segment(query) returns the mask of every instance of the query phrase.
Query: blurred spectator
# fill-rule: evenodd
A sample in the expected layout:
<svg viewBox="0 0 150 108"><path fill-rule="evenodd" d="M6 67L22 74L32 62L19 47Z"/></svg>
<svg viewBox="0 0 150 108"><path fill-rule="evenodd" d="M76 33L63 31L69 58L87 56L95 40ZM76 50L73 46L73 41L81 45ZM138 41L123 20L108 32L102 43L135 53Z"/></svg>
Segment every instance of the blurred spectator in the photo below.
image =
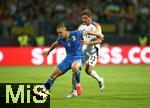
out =
<svg viewBox="0 0 150 108"><path fill-rule="evenodd" d="M141 47L142 46L146 46L148 41L148 37L146 36L140 36L138 40Z"/></svg>
<svg viewBox="0 0 150 108"><path fill-rule="evenodd" d="M122 6L119 0L108 0L105 5L104 8L104 13L107 14L105 15L109 17L107 18L111 21L115 22L117 19L118 21L121 14L122 10L121 6L122 8Z"/></svg>
<svg viewBox="0 0 150 108"><path fill-rule="evenodd" d="M125 18L125 23L126 21L125 26L126 32L129 34L131 34L133 30L134 26L136 22L136 10L134 6L132 5L128 5L130 6L127 6L126 10L124 11L126 11L124 16Z"/></svg>
<svg viewBox="0 0 150 108"><path fill-rule="evenodd" d="M18 41L20 46L24 47L25 46L29 46L29 39L28 35L24 34L23 34L19 36L18 37Z"/></svg>
<svg viewBox="0 0 150 108"><path fill-rule="evenodd" d="M56 33L55 28L58 23L63 21L66 22L69 27L70 30L74 29L78 29L77 28L81 21L81 19L79 19L80 14L80 10L87 8L89 8L93 11L94 15L93 16L94 20L100 23L104 29L104 33L108 35L123 36L121 37L135 35L137 36L137 34L142 35L149 36L150 34L150 1L148 0L93 0L95 1L89 0L36 0L1 0L0 3L0 37L4 37L9 39L11 35L12 36L17 35L11 31L15 29L19 30L20 27L22 29L20 30L29 31L28 27L32 28L32 32L28 33L31 35L34 35L36 39L35 35L40 33L41 34L45 36L46 39L49 35L50 35L55 37Z"/></svg>
<svg viewBox="0 0 150 108"><path fill-rule="evenodd" d="M36 38L36 45L39 46L44 46L45 44L45 37L42 35L38 35Z"/></svg>

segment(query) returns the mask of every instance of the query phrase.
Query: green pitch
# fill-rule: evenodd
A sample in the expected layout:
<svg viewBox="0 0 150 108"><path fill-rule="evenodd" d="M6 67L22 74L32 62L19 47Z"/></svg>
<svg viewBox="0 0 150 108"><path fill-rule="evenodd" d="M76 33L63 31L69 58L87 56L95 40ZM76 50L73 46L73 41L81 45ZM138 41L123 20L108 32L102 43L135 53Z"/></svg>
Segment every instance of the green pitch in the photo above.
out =
<svg viewBox="0 0 150 108"><path fill-rule="evenodd" d="M98 66L94 69L98 72L98 74L103 76L105 80L106 86L106 88L104 92L100 92L98 86L97 82L92 78L86 75L82 69L81 80L81 81L83 89L83 95L80 97L75 97L70 99L66 99L65 96L70 92L71 88L71 71L70 71L56 80L53 87L51 91L51 108L150 108L150 65L133 65L123 66L120 65L116 66ZM0 70L0 81L1 83L18 82L28 83L39 82L41 83L45 81L48 77L55 67L42 66L28 67L2 67L1 65Z"/></svg>

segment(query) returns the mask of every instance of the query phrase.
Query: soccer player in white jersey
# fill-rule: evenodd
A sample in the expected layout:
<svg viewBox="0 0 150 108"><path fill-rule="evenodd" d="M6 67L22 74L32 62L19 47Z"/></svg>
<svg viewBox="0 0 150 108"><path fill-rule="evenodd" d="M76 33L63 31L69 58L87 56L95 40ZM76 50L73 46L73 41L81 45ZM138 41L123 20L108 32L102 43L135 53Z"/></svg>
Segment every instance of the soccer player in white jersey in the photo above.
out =
<svg viewBox="0 0 150 108"><path fill-rule="evenodd" d="M100 44L103 40L104 39L104 35L102 34L102 30L100 25L92 20L92 12L88 9L86 9L81 12L81 15L83 22L79 27L78 29L80 30L91 31L91 34L89 35L84 35L83 38L83 45L82 49L84 53L84 57L85 57L84 61L83 61L85 65L85 72L92 77L97 80L98 83L100 88L100 91L103 91L105 87L104 82L104 81L103 77L99 76L95 70L93 69L97 62L98 52L100 51L98 51L100 47ZM82 88L80 84L76 83L76 78L73 78L76 76L73 76L72 83L73 89L67 97L70 98L68 97L80 96L82 93Z"/></svg>

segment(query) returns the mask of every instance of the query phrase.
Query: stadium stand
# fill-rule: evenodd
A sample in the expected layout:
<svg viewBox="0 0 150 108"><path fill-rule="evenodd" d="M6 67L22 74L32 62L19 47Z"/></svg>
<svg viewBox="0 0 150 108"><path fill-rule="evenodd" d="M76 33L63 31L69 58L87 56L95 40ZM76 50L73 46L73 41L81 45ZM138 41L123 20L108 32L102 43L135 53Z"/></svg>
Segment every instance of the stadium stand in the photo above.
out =
<svg viewBox="0 0 150 108"><path fill-rule="evenodd" d="M140 43L138 39L142 36L146 36L148 40L146 45L150 43L150 38L149 40L150 34L150 0L93 0L95 1L89 0L33 0L1 0L0 3L0 46L18 46L17 37L23 33L25 33L29 36L30 40L30 45L36 46L35 41L36 37L41 33L45 38L45 45L50 45L48 44L56 39L56 33L55 28L58 23L62 21L66 22L70 30L77 29L77 28L81 22L80 15L80 10L87 8L89 8L95 13L93 16L94 20L100 23L102 26L103 31L105 35L105 43L112 44L132 44L137 45Z"/></svg>

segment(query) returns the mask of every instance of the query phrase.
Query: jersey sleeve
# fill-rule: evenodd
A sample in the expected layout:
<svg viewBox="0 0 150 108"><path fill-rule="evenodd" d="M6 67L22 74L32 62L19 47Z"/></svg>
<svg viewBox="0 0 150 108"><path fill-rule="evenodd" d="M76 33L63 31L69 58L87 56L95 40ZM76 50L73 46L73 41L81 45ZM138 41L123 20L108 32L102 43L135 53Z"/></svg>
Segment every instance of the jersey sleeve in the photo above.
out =
<svg viewBox="0 0 150 108"><path fill-rule="evenodd" d="M83 30L77 30L77 33L79 37L82 37L83 35Z"/></svg>
<svg viewBox="0 0 150 108"><path fill-rule="evenodd" d="M78 28L78 30L82 30L82 26L80 25Z"/></svg>

